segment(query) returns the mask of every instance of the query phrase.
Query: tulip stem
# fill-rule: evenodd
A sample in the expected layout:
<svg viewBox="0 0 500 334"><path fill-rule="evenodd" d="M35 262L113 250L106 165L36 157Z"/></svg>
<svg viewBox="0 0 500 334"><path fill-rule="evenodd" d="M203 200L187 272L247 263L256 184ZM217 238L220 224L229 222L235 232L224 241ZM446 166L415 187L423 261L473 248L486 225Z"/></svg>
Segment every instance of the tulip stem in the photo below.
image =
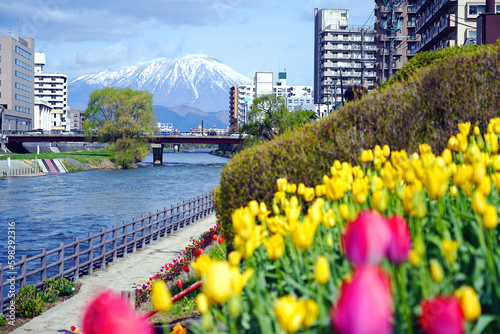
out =
<svg viewBox="0 0 500 334"><path fill-rule="evenodd" d="M497 274L493 258L492 259L491 244L490 234L487 235L488 246L486 243L483 227L482 220L476 213L476 220L478 225L479 239L481 247L483 252L486 257L486 260L490 274L492 277L492 282L494 293L495 300L493 305L497 305L497 302L500 295L499 290L498 284Z"/></svg>
<svg viewBox="0 0 500 334"><path fill-rule="evenodd" d="M281 271L280 262L279 264L280 259L277 259L276 261L275 259L276 277L277 279L280 296L281 296L284 294L282 282L281 277Z"/></svg>
<svg viewBox="0 0 500 334"><path fill-rule="evenodd" d="M413 330L411 316L411 312L410 308L408 304L406 286L405 284L406 280L406 269L401 265L397 265L397 277L399 285L399 289L401 298L401 303L403 307L403 314L407 327L407 334L413 334Z"/></svg>

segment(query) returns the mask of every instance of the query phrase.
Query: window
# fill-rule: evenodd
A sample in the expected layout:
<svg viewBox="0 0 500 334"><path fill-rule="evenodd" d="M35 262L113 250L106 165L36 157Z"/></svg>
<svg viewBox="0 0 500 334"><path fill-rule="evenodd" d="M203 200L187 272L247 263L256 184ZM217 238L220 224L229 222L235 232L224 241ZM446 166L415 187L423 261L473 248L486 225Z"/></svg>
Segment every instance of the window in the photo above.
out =
<svg viewBox="0 0 500 334"><path fill-rule="evenodd" d="M15 108L16 111L25 113L30 114L31 114L31 109L29 108L24 107L16 105Z"/></svg>
<svg viewBox="0 0 500 334"><path fill-rule="evenodd" d="M18 46L16 46L15 51L16 53L29 60L33 59L31 53L28 52Z"/></svg>
<svg viewBox="0 0 500 334"><path fill-rule="evenodd" d="M31 94L32 90L31 87L24 85L20 83L16 82L15 85L16 88L23 90L27 92L30 92Z"/></svg>
<svg viewBox="0 0 500 334"><path fill-rule="evenodd" d="M21 72L16 70L15 72L15 76L16 76L27 81L31 82L32 80L33 79L29 76Z"/></svg>
<svg viewBox="0 0 500 334"><path fill-rule="evenodd" d="M23 95L17 94L15 94L15 98L16 100L28 103L32 103L32 99Z"/></svg>
<svg viewBox="0 0 500 334"><path fill-rule="evenodd" d="M15 64L29 71L33 70L32 69L32 66L29 65L18 59L15 59Z"/></svg>
<svg viewBox="0 0 500 334"><path fill-rule="evenodd" d="M344 18L348 17L347 16L347 13L343 12L342 14L341 12L341 17Z"/></svg>

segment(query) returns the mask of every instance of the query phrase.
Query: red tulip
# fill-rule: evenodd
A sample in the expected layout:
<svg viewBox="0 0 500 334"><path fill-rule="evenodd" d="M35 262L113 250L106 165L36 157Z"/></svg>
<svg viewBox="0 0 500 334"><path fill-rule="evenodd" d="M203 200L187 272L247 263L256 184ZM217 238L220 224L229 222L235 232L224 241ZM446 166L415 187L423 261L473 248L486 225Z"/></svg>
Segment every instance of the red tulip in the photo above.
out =
<svg viewBox="0 0 500 334"><path fill-rule="evenodd" d="M332 308L331 315L331 327L336 333L343 334L391 334L393 329L393 300L390 279L380 268L373 266L362 266L354 275L352 282L348 283L344 282L341 288L341 294L336 307Z"/></svg>
<svg viewBox="0 0 500 334"><path fill-rule="evenodd" d="M224 237L220 237L219 240L219 244L222 244L224 242L225 238Z"/></svg>
<svg viewBox="0 0 500 334"><path fill-rule="evenodd" d="M422 313L417 320L424 334L436 334L440 333L455 334L459 334L464 333L464 316L458 300L455 296L436 296L433 300L429 299L421 301Z"/></svg>
<svg viewBox="0 0 500 334"><path fill-rule="evenodd" d="M183 270L187 273L189 273L190 269L189 271L189 267L186 263L186 266L185 264Z"/></svg>
<svg viewBox="0 0 500 334"><path fill-rule="evenodd" d="M118 294L111 290L106 290L101 293L86 309L83 321L83 333L88 334L121 334L125 333L144 334L153 334L154 330L145 318L137 316L128 303Z"/></svg>
<svg viewBox="0 0 500 334"><path fill-rule="evenodd" d="M180 288L182 288L183 284L182 280L179 279L177 282L177 286Z"/></svg>
<svg viewBox="0 0 500 334"><path fill-rule="evenodd" d="M408 257L409 252L411 248L411 235L408 224L404 218L395 214L388 222L388 226L391 231L392 236L390 244L387 255L389 260L394 263L401 263L406 261Z"/></svg>
<svg viewBox="0 0 500 334"><path fill-rule="evenodd" d="M347 230L343 236L343 244L345 249L346 257L358 266L379 264L387 253L391 240L391 231L388 226L386 217L374 211L364 211L358 215L357 219L348 225Z"/></svg>
<svg viewBox="0 0 500 334"><path fill-rule="evenodd" d="M217 240L218 237L215 233L212 237L212 238L214 241Z"/></svg>
<svg viewBox="0 0 500 334"><path fill-rule="evenodd" d="M195 255L197 257L201 256L203 254L203 250L200 248L198 248Z"/></svg>

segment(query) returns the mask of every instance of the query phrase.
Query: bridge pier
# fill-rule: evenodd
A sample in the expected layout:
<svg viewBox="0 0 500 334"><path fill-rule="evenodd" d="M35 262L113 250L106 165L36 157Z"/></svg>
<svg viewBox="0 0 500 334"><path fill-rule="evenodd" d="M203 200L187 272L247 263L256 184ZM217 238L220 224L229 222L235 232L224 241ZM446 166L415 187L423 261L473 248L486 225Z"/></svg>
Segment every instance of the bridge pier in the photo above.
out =
<svg viewBox="0 0 500 334"><path fill-rule="evenodd" d="M175 144L173 145L174 151L174 153L178 153L180 149L180 144Z"/></svg>
<svg viewBox="0 0 500 334"><path fill-rule="evenodd" d="M158 143L153 143L152 142L151 147L153 151L153 165L162 165L163 161L163 154L164 144Z"/></svg>

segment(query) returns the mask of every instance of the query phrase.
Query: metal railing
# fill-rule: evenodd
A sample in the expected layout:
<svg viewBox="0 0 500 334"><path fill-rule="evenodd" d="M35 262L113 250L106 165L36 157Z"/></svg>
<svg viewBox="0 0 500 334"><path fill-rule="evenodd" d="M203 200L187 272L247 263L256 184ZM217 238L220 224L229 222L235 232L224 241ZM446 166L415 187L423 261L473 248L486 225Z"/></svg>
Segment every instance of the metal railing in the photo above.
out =
<svg viewBox="0 0 500 334"><path fill-rule="evenodd" d="M114 225L111 229L102 229L98 234L91 233L85 238L76 237L73 242L66 244L60 243L58 247L50 250L42 249L40 254L28 258L25 254L12 266L0 264L0 309L3 313L11 298L4 296L4 288L10 289L14 283L19 289L28 284L28 277L31 285L38 287L43 285L46 278L64 278L78 281L79 276L90 275L97 269L105 270L107 264L115 261L120 257L127 257L127 253L132 253L159 239L188 226L213 212L212 193L209 193L164 209L155 213L151 213L138 219L134 218L131 222L125 222L118 226Z"/></svg>
<svg viewBox="0 0 500 334"><path fill-rule="evenodd" d="M44 173L37 168L30 167L26 167L28 168L17 168L9 169L8 171L4 171L0 174L0 178L3 177L25 176L38 175L42 174Z"/></svg>

